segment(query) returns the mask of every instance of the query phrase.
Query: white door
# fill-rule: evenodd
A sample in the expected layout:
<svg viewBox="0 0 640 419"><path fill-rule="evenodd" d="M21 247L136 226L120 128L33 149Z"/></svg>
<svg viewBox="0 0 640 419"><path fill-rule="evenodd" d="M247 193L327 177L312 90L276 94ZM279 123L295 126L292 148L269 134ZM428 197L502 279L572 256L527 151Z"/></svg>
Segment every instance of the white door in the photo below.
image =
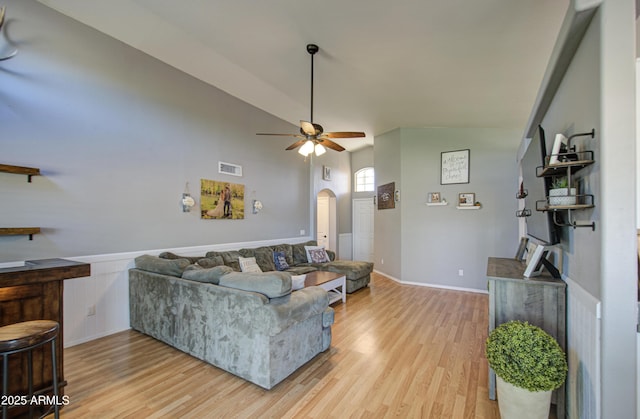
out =
<svg viewBox="0 0 640 419"><path fill-rule="evenodd" d="M356 260L374 262L374 207L373 198L365 198L363 199L353 199L353 259Z"/></svg>
<svg viewBox="0 0 640 419"><path fill-rule="evenodd" d="M317 196L317 240L318 246L322 246L328 249L330 248L329 237L330 230L329 223L330 225L329 196Z"/></svg>

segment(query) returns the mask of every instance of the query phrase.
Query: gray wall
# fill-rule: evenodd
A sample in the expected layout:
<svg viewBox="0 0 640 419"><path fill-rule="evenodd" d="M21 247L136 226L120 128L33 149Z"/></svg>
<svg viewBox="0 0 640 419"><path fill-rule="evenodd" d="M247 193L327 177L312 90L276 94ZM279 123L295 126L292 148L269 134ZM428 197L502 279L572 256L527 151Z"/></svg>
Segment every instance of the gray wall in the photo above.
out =
<svg viewBox="0 0 640 419"><path fill-rule="evenodd" d="M601 197L599 178L601 164L600 157L600 145L602 141L600 115L600 73L599 68L600 46L598 41L599 19L594 19L574 57L560 86L541 124L545 130L549 155L556 133L561 133L567 137L574 134L587 132L594 128L596 132L595 138L581 137L572 141L578 150L594 150L596 163L578 172L575 177L581 184L580 191L586 194L592 194L596 197ZM601 299L600 280L600 259L601 249L600 245L601 235L600 202L595 202L596 206L592 209L573 213L577 221L596 221L596 229L584 228L575 229L567 227L562 228L561 242L564 258L563 273L574 280L596 298Z"/></svg>
<svg viewBox="0 0 640 419"><path fill-rule="evenodd" d="M402 242L401 229L402 225L401 212L401 207L404 201L400 200L394 209L386 209L382 210L374 209L374 263L375 269L397 279L402 279ZM374 154L376 191L378 186L394 182L396 189L402 191L402 173L401 169L402 159L401 130L397 129L375 137Z"/></svg>
<svg viewBox="0 0 640 419"><path fill-rule="evenodd" d="M39 167L43 175L27 184L26 177L0 173L0 227L40 226L43 232L30 241L24 236L0 237L0 262L51 257L66 257L127 251L295 237L302 229L311 232L309 164L298 153L283 150L291 141L287 138L255 136L255 132L296 132L296 128L154 59L31 0L9 0L7 6L6 34L20 49L18 56L0 65L0 125L3 131L0 140L0 163ZM200 178L245 184L246 206L254 196L264 202L264 210L255 216L247 209L244 220L201 220L197 209L189 213L182 213L179 203L186 181L198 201ZM218 160L243 165L244 177L218 174ZM348 164L340 163L334 173L349 172ZM350 230L350 216L342 216L349 221L341 229Z"/></svg>
<svg viewBox="0 0 640 419"><path fill-rule="evenodd" d="M402 129L402 235L403 281L480 290L486 291L486 273L487 257L513 257L519 241L516 216L517 167L515 153L520 139L519 130L479 128L429 128L425 129ZM470 179L469 184L440 185L440 168L441 152L462 149L470 149ZM458 193L472 192L482 205L480 210L460 210L456 208ZM450 203L446 206L426 206L427 192L438 191ZM463 270L463 276L459 276L459 270Z"/></svg>
<svg viewBox="0 0 640 419"><path fill-rule="evenodd" d="M396 187L401 191L401 198L395 210L381 210L376 212L376 264L389 253L401 249L401 267L394 266L393 274L405 282L486 291L486 265L488 256L512 257L519 242L517 223L515 216L516 206L517 175L515 154L520 138L519 130L444 128L432 128L414 129L404 128L375 139L377 184L384 184L396 175ZM440 185L440 166L441 152L470 148L470 182L466 184ZM483 207L479 210L457 210L456 205L458 193L473 192ZM438 192L450 203L446 206L426 206L428 192ZM400 152L400 158L388 158L391 154ZM379 156L386 156L385 163L381 165ZM378 270L387 272L385 266L377 265ZM459 276L459 269L463 269L463 276ZM379 148L387 150L379 154ZM378 230L385 231L379 236Z"/></svg>

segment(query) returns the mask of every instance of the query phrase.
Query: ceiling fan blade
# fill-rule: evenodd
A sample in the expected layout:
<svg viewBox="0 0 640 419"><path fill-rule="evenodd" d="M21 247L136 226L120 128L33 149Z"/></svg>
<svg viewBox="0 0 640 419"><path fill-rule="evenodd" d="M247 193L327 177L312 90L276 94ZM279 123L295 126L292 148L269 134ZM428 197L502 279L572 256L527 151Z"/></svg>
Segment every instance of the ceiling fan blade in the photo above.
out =
<svg viewBox="0 0 640 419"><path fill-rule="evenodd" d="M336 151L340 152L345 150L345 148L334 142L326 138L320 138L322 139L318 139L318 142L324 146Z"/></svg>
<svg viewBox="0 0 640 419"><path fill-rule="evenodd" d="M365 137L365 133L363 132L329 132L323 134L323 137L332 138L354 138Z"/></svg>
<svg viewBox="0 0 640 419"><path fill-rule="evenodd" d="M304 143L306 142L306 138L304 138L292 144L284 150L292 150L300 146Z"/></svg>
<svg viewBox="0 0 640 419"><path fill-rule="evenodd" d="M307 121L300 120L300 126L303 132L311 136L317 135L316 134L316 129L313 124Z"/></svg>
<svg viewBox="0 0 640 419"><path fill-rule="evenodd" d="M300 138L304 139L305 137L299 134L290 134L272 133L256 133L256 135L260 135L277 136L288 136Z"/></svg>

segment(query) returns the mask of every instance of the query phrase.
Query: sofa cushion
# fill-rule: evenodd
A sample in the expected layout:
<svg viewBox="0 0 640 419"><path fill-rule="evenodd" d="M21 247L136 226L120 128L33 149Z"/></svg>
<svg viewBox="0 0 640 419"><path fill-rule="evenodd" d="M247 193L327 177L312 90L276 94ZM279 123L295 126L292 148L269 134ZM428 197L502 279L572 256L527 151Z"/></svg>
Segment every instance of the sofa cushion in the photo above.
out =
<svg viewBox="0 0 640 419"><path fill-rule="evenodd" d="M225 287L260 293L271 299L281 297L291 293L292 289L291 275L283 272L271 271L272 272L248 273L232 272L222 276L219 281L219 285Z"/></svg>
<svg viewBox="0 0 640 419"><path fill-rule="evenodd" d="M329 262L330 260L324 247L318 246L304 246L307 256L307 263L320 263Z"/></svg>
<svg viewBox="0 0 640 419"><path fill-rule="evenodd" d="M188 259L190 263L194 263L199 259L203 257L201 256L184 256L178 255L174 253L165 251L167 252L163 252L158 255L160 258L167 259Z"/></svg>
<svg viewBox="0 0 640 419"><path fill-rule="evenodd" d="M345 275L346 279L353 280L369 275L373 269L373 263L370 262L360 261L340 260L321 264L318 264L318 269L325 271L340 273Z"/></svg>
<svg viewBox="0 0 640 419"><path fill-rule="evenodd" d="M253 249L253 254L259 267L260 267L263 272L271 271L275 271L276 267L273 258L273 251L271 247L264 246Z"/></svg>
<svg viewBox="0 0 640 419"><path fill-rule="evenodd" d="M314 239L305 243L300 243L292 245L293 261L293 265L297 265L303 263L308 263L307 255L306 253L305 246L317 246L317 243Z"/></svg>
<svg viewBox="0 0 640 419"><path fill-rule="evenodd" d="M285 252L281 251L274 251L273 254L273 258L276 270L281 271L287 270L290 266L287 261L286 259Z"/></svg>
<svg viewBox="0 0 640 419"><path fill-rule="evenodd" d="M256 258L254 257L239 257L239 262L240 268L243 273L252 272L262 272L261 268L260 268L256 262Z"/></svg>
<svg viewBox="0 0 640 419"><path fill-rule="evenodd" d="M207 257L198 259L196 263L200 266L204 268L212 268L217 266L224 265L224 261L222 257L222 256L217 255L219 256Z"/></svg>
<svg viewBox="0 0 640 419"><path fill-rule="evenodd" d="M236 271L240 271L240 268L238 260L242 255L237 251L233 250L231 251L226 251L216 252L214 251L206 253L206 257L211 257L220 256L223 258L224 264L231 267Z"/></svg>
<svg viewBox="0 0 640 419"><path fill-rule="evenodd" d="M232 268L225 265L222 265L210 268L204 268L198 265L189 265L182 274L182 278L195 281L215 284L217 285L219 283L220 277L234 271Z"/></svg>
<svg viewBox="0 0 640 419"><path fill-rule="evenodd" d="M166 259L150 255L142 255L135 258L135 267L142 270L167 275L181 277L182 274L185 268L192 263L186 258L174 259Z"/></svg>

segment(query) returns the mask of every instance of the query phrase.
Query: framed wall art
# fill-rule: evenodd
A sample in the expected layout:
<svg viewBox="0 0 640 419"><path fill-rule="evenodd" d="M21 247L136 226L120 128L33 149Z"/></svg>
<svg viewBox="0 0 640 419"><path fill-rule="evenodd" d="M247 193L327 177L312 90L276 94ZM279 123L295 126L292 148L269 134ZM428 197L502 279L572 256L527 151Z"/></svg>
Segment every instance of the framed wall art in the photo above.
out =
<svg viewBox="0 0 640 419"><path fill-rule="evenodd" d="M459 196L458 202L458 206L474 206L475 204L475 193L460 193Z"/></svg>
<svg viewBox="0 0 640 419"><path fill-rule="evenodd" d="M201 179L201 219L244 219L244 185L221 181Z"/></svg>
<svg viewBox="0 0 640 419"><path fill-rule="evenodd" d="M445 152L441 152L441 185L450 184L454 184L469 183L469 174L470 152L469 148L464 150L460 150Z"/></svg>
<svg viewBox="0 0 640 419"><path fill-rule="evenodd" d="M323 165L322 176L323 180L330 181L331 179L331 167Z"/></svg>
<svg viewBox="0 0 640 419"><path fill-rule="evenodd" d="M395 190L395 181L384 185L378 186L377 191L377 201L378 209L388 209L395 208L395 196L394 198Z"/></svg>

